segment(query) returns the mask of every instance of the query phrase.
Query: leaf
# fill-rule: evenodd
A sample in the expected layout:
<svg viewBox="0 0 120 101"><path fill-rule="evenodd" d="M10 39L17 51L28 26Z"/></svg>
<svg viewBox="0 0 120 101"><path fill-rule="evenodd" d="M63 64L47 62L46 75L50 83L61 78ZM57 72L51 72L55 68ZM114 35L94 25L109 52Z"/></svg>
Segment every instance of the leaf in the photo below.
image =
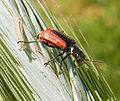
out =
<svg viewBox="0 0 120 101"><path fill-rule="evenodd" d="M32 44L25 43L17 44L18 40L25 41L32 41L36 40L36 34L47 29L52 27L56 29L61 29L62 27L59 22L52 14L44 1L42 2L38 0L34 2L31 0L2 0L0 3L0 37L1 35L0 42L0 82L1 80L0 87L0 91L2 99L8 101L17 100L47 101L73 101L71 100L80 101L85 101L90 100L88 101L103 100L114 100L115 98L107 83L102 75L96 68L94 64L84 65L83 67L77 68L77 64L73 64L73 57L69 57L62 65L62 75L57 75L60 69L60 65L59 64L62 58L60 57L53 62L46 66L43 64L52 58L60 52L56 49L52 49L47 47L41 43L30 43ZM89 67L89 65L93 68L91 70ZM84 49L83 47L83 51L85 51Z"/></svg>

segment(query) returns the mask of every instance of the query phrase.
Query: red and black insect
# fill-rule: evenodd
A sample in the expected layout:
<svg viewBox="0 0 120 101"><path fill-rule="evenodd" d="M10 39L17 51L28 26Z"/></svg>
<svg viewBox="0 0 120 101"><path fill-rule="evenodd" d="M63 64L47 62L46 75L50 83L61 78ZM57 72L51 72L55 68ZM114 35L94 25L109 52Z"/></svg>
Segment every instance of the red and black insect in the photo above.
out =
<svg viewBox="0 0 120 101"><path fill-rule="evenodd" d="M62 61L67 58L67 57L71 55L74 56L78 64L81 66L85 63L84 61L85 59L86 61L85 56L82 50L78 45L77 47L75 40L74 40L70 37L64 34L65 33L57 30L52 29L48 29L44 31L43 32L38 34L37 37L37 39L44 43L46 45L50 47L59 49L63 51L62 53L58 54L55 58L51 60L44 64L47 64L52 61L59 56L63 55L66 51L67 55L62 59L61 63L62 65ZM29 41L31 42L27 42L27 43L31 43L36 41ZM21 42L25 42L23 41L18 41Z"/></svg>

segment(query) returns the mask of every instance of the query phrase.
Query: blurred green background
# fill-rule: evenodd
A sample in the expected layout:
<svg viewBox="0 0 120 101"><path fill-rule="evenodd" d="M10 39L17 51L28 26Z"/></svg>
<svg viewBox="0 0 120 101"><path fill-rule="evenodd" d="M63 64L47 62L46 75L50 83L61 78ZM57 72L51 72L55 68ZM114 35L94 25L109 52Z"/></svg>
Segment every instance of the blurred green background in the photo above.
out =
<svg viewBox="0 0 120 101"><path fill-rule="evenodd" d="M97 60L102 60L108 64L109 65L101 64L101 69L105 77L113 91L116 97L120 100L120 0L55 0L60 7L64 13L65 16L69 18L69 17L72 13L72 16L76 19L78 24L80 28L87 40L94 53ZM85 43L81 37L80 40L82 44L86 50L91 56L90 51ZM73 21L70 22L73 23ZM79 35L80 37L82 36L80 35ZM76 27L75 25L74 28Z"/></svg>

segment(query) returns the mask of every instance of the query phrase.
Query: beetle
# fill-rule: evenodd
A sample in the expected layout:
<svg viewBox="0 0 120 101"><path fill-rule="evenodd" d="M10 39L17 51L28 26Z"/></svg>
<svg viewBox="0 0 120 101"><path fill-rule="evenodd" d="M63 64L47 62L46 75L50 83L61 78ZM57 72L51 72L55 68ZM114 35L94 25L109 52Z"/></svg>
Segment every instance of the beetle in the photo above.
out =
<svg viewBox="0 0 120 101"><path fill-rule="evenodd" d="M62 65L62 61L68 57L68 56L73 55L71 56L75 57L76 60L79 65L80 66L81 66L85 63L84 61L85 59L86 61L85 56L81 48L77 45L76 46L76 41L70 37L64 34L64 32L53 29L48 29L42 32L37 34L36 36L38 40L39 40L46 45L50 47L59 49L63 51L63 52L59 54L54 58L44 64L46 65L50 62L57 58L57 57L63 55L66 51L67 55L62 59L61 63ZM37 41L32 41L28 42L24 42L26 43L30 43L35 42ZM23 42L25 41L18 41L18 43Z"/></svg>

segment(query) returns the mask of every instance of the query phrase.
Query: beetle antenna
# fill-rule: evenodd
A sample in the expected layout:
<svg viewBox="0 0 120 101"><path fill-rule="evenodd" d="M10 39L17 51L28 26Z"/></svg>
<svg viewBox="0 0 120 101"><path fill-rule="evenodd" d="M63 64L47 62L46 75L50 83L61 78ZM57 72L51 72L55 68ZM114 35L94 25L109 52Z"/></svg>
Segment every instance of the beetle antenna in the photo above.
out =
<svg viewBox="0 0 120 101"><path fill-rule="evenodd" d="M86 62L83 63L86 64L92 71L92 67Z"/></svg>
<svg viewBox="0 0 120 101"><path fill-rule="evenodd" d="M87 61L92 62L103 63L108 65L109 64L101 60L94 60L84 59Z"/></svg>

